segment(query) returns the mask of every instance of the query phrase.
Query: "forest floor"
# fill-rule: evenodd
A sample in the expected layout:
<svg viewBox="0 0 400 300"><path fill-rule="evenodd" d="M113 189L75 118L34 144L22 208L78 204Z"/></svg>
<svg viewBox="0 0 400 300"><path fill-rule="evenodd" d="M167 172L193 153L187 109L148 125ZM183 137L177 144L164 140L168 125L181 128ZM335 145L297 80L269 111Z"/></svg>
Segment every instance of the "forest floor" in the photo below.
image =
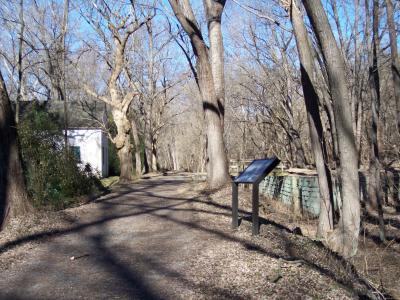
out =
<svg viewBox="0 0 400 300"><path fill-rule="evenodd" d="M362 246L357 257L348 262L333 254L320 243L298 233L297 227L311 236L312 220L288 218L289 212L270 205L264 205L259 236L251 236L249 192L240 192L242 221L238 230L230 230L231 216L230 187L216 192L204 192L204 185L183 174L173 174L168 176L148 177L130 185L113 186L111 192L92 203L50 214L42 214L13 221L0 235L0 299L9 299L307 299L314 298L321 299L393 298L399 297L399 251L394 244L381 248L375 245ZM388 283L382 274L378 282L374 275L378 266L380 273L390 272L397 282ZM381 258L377 267L371 255L380 257L389 252L396 255L390 265L385 258ZM385 295L378 289L381 280L385 289Z"/></svg>
<svg viewBox="0 0 400 300"><path fill-rule="evenodd" d="M346 262L343 261L339 262L340 268L347 266L352 269L354 273L348 275L361 278L366 283L383 293L383 297L389 299L400 299L400 214L387 206L384 214L387 243L381 243L379 236L378 216L377 213L363 211L361 231L358 250L357 254ZM293 232L309 238L309 242L319 244L318 240L315 240L318 223L318 219L312 216L306 214L302 215L296 215L291 208L281 202L261 196L260 201L260 216L267 222L281 226ZM251 211L251 190L248 188L242 188L239 193L240 203L239 208L243 208L247 211ZM231 200L231 190L229 187L214 193L210 193L211 199L219 199L229 205ZM323 264L337 276L338 274L332 266L335 264L335 254L330 253L327 257L330 257ZM300 257L306 254L311 249L303 249L301 252L297 253Z"/></svg>

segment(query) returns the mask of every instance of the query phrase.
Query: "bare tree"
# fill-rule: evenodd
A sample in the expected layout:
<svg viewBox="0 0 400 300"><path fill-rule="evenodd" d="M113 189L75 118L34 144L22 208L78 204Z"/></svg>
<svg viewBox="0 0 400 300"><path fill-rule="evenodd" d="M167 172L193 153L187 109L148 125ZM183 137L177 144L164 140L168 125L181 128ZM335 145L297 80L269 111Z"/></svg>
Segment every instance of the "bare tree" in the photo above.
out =
<svg viewBox="0 0 400 300"><path fill-rule="evenodd" d="M333 201L332 182L330 172L327 166L325 154L326 150L319 108L319 98L315 86L315 74L316 76L315 66L308 34L302 17L300 11L296 5L296 1L292 0L290 6L290 15L296 40L300 60L301 78L307 112L312 147L318 175L319 188L321 197L318 231L320 237L326 238L328 233L333 229Z"/></svg>
<svg viewBox="0 0 400 300"><path fill-rule="evenodd" d="M64 0L62 30L60 38L60 42L62 50L62 54L60 60L62 61L59 63L60 69L60 77L59 82L60 88L58 88L59 92L59 98L63 101L64 123L64 141L65 149L68 150L68 107L66 91L66 69L67 49L65 41L68 27L69 5L69 0Z"/></svg>
<svg viewBox="0 0 400 300"><path fill-rule="evenodd" d="M177 19L190 39L193 50L196 57L196 64L198 84L202 98L206 129L208 162L207 167L208 178L207 179L209 186L215 188L219 187L226 183L228 178L228 169L223 136L223 130L222 123L224 112L221 106L221 102L217 97L212 64L210 58L210 51L206 45L199 25L196 19L191 6L188 0L168 0L171 6ZM221 17L225 1L206 1L205 5L209 15L214 14L218 21ZM221 45L222 42L218 40L222 35L209 35L210 44L217 43ZM215 55L214 57L218 57L218 51L214 51Z"/></svg>
<svg viewBox="0 0 400 300"><path fill-rule="evenodd" d="M135 80L131 75L126 67L127 63L126 51L129 39L132 35L150 20L153 16L147 16L140 20L136 17L135 5L132 5L132 14L128 13L125 16L121 13L127 8L121 7L119 12L117 9L113 12L107 4L100 2L98 6L95 2L93 5L99 16L106 24L108 30L107 34L101 22L93 20L90 16L85 15L86 20L91 23L97 33L104 43L107 50L108 56L106 57L102 54L111 70L107 83L107 95L99 95L93 88L86 84L84 88L87 93L97 99L104 102L110 106L114 122L117 130L116 135L111 138L117 149L121 167L120 176L120 181L131 181L133 178L133 172L132 149L131 136L132 122L129 118L129 111L134 97L139 94ZM125 89L120 84L125 81L129 85Z"/></svg>
<svg viewBox="0 0 400 300"><path fill-rule="evenodd" d="M139 131L134 117L130 116L131 122L131 128L134 145L135 151L135 165L136 173L139 177L142 173L142 168L141 149L141 145L139 135Z"/></svg>
<svg viewBox="0 0 400 300"><path fill-rule="evenodd" d="M19 12L19 17L20 27L19 36L18 59L18 86L16 102L15 107L15 120L18 125L19 120L20 108L20 102L23 98L23 56L24 34L25 25L24 16L24 1L20 0L19 7L20 11Z"/></svg>
<svg viewBox="0 0 400 300"><path fill-rule="evenodd" d="M371 91L371 113L372 113L370 134L371 150L369 170L369 175L368 196L371 206L378 209L380 225L380 237L382 241L385 241L385 233L383 219L382 201L383 195L381 185L381 175L380 177L381 168L378 139L378 134L380 131L380 104L381 100L379 72L378 65L378 56L380 40L379 35L379 0L373 0L373 26L372 47L371 64L369 68L369 79Z"/></svg>
<svg viewBox="0 0 400 300"><path fill-rule="evenodd" d="M219 110L221 114L220 118L221 120L222 128L224 128L224 118L225 110L224 112L225 98L225 87L224 64L224 49L221 22L222 15L225 4L225 1L206 0L203 1L207 20L210 45L210 49L209 53L215 91Z"/></svg>
<svg viewBox="0 0 400 300"><path fill-rule="evenodd" d="M391 62L392 78L394 94L394 98L396 103L397 109L397 131L400 136L400 70L398 58L397 37L395 24L394 17L394 13L393 4L392 0L385 0L386 4L387 18L389 32L391 53Z"/></svg>
<svg viewBox="0 0 400 300"><path fill-rule="evenodd" d="M147 38L146 43L140 51L145 52L140 54L144 62L143 74L147 74L141 83L143 95L140 99L140 115L142 119L143 127L143 135L145 151L145 172L159 171L158 143L160 132L167 122L165 112L170 103L176 98L176 94L170 92L172 88L182 81L180 73L175 75L176 71L168 72L168 68L167 63L170 59L169 47L173 38L169 34L162 36L166 29L160 24L150 21L146 25L146 34L143 40Z"/></svg>
<svg viewBox="0 0 400 300"><path fill-rule="evenodd" d="M342 202L341 217L339 222L339 226L335 231L331 239L332 247L341 253L345 256L351 256L356 253L358 245L358 238L360 227L359 177L358 176L358 157L352 125L351 109L349 99L349 92L345 76L345 64L341 53L338 47L321 1L317 0L316 1L302 0L319 44L326 68L334 108L338 139L340 166L339 176L341 189L340 190Z"/></svg>

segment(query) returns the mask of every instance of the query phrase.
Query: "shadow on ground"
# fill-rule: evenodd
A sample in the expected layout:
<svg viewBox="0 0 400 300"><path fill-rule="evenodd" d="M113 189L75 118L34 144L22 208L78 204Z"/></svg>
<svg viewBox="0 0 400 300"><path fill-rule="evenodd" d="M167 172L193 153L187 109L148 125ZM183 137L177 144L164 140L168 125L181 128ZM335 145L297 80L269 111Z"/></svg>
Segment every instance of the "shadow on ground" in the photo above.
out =
<svg viewBox="0 0 400 300"><path fill-rule="evenodd" d="M198 290L212 298L239 299L246 298L227 289L223 289L210 285L200 284L188 278L164 261L175 251L173 232L178 232L186 238L185 232L195 233L200 232L223 240L232 242L249 250L258 252L268 258L281 259L285 261L300 261L304 265L330 278L349 291L364 299L378 298L376 291L357 273L352 265L328 250L321 244L300 236L295 236L329 257L329 263L321 262L311 253L293 239L294 234L290 229L269 220L261 218L261 228L273 227L284 248L284 255L261 246L249 239L242 238L227 228L212 228L203 222L194 222L190 216L194 214L201 214L230 217L232 207L211 201L207 195L194 198L188 197L179 197L179 190L189 185L188 178L179 176L146 179L137 184L120 186L113 192L95 202L98 209L96 216L85 222L70 221L70 228L45 231L17 239L0 246L0 254L28 242L45 240L51 244L48 250L39 255L40 263L30 263L8 283L23 289L0 290L0 298L27 299L37 296L49 297L55 294L63 295L67 298L81 297L90 298L91 291L113 298L162 299L173 298L177 291L169 290L161 285L154 285L154 279L161 281L168 279L175 281L189 290ZM152 222L160 222L160 230L168 231L172 227L171 236L160 231L152 232L153 228L149 222L149 233L144 226L141 231L128 233L127 243L135 244L135 239L149 243L149 251L134 251L135 248L123 247L124 242L109 243L124 237L115 235L112 229L116 222L123 221L127 231L130 225L134 228L136 220L146 220L151 217ZM59 256L69 258L69 253L85 253L84 257L80 258L80 267L73 263L58 262ZM40 280L46 280L46 270L51 267L59 271L57 277L47 285ZM78 287L81 282L91 282L79 290L71 290L68 283ZM243 222L249 222L250 212L241 210ZM65 286L52 290L59 282L65 282ZM157 249L157 245L160 241L166 245L161 249ZM196 203L203 204L206 208L196 208ZM42 274L39 280L33 274ZM55 258L48 254L59 253ZM261 229L261 239L265 236ZM330 268L333 264L337 265L334 269ZM138 245L139 249L146 247Z"/></svg>

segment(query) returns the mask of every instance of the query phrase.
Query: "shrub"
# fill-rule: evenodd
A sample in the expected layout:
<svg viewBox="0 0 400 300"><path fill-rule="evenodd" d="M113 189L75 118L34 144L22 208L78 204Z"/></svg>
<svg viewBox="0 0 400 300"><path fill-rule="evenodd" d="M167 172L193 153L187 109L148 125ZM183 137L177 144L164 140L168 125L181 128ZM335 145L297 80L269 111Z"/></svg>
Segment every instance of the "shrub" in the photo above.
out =
<svg viewBox="0 0 400 300"><path fill-rule="evenodd" d="M51 209L62 209L74 204L79 200L76 197L93 193L99 189L101 184L97 177L93 173L90 166L86 166L83 170L80 169L72 153L65 151L61 126L57 115L47 112L45 108L38 104L34 104L21 120L18 127L27 186L28 192L33 200L33 204L38 208Z"/></svg>

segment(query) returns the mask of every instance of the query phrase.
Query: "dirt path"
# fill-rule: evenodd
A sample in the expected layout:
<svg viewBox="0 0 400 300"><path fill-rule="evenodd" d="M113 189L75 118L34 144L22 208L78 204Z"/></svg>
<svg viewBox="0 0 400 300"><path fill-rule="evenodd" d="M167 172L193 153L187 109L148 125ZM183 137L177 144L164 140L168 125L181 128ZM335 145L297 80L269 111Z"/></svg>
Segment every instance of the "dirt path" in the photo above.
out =
<svg viewBox="0 0 400 300"><path fill-rule="evenodd" d="M264 240L266 247L258 244L258 238L251 237L249 226L243 224L238 232L231 232L230 227L230 211L227 207L194 198L190 188L193 184L188 176L167 176L148 179L119 189L89 205L87 209L81 209L79 215L68 230L33 246L14 264L1 272L0 283L0 299L177 299L220 298L233 299L281 299L338 298L345 299L354 297L352 292L323 271L308 264L294 264L282 259L286 250L272 250L268 248L276 242L273 231L270 240ZM9 246L3 253L13 249ZM41 234L35 238L42 239Z"/></svg>

